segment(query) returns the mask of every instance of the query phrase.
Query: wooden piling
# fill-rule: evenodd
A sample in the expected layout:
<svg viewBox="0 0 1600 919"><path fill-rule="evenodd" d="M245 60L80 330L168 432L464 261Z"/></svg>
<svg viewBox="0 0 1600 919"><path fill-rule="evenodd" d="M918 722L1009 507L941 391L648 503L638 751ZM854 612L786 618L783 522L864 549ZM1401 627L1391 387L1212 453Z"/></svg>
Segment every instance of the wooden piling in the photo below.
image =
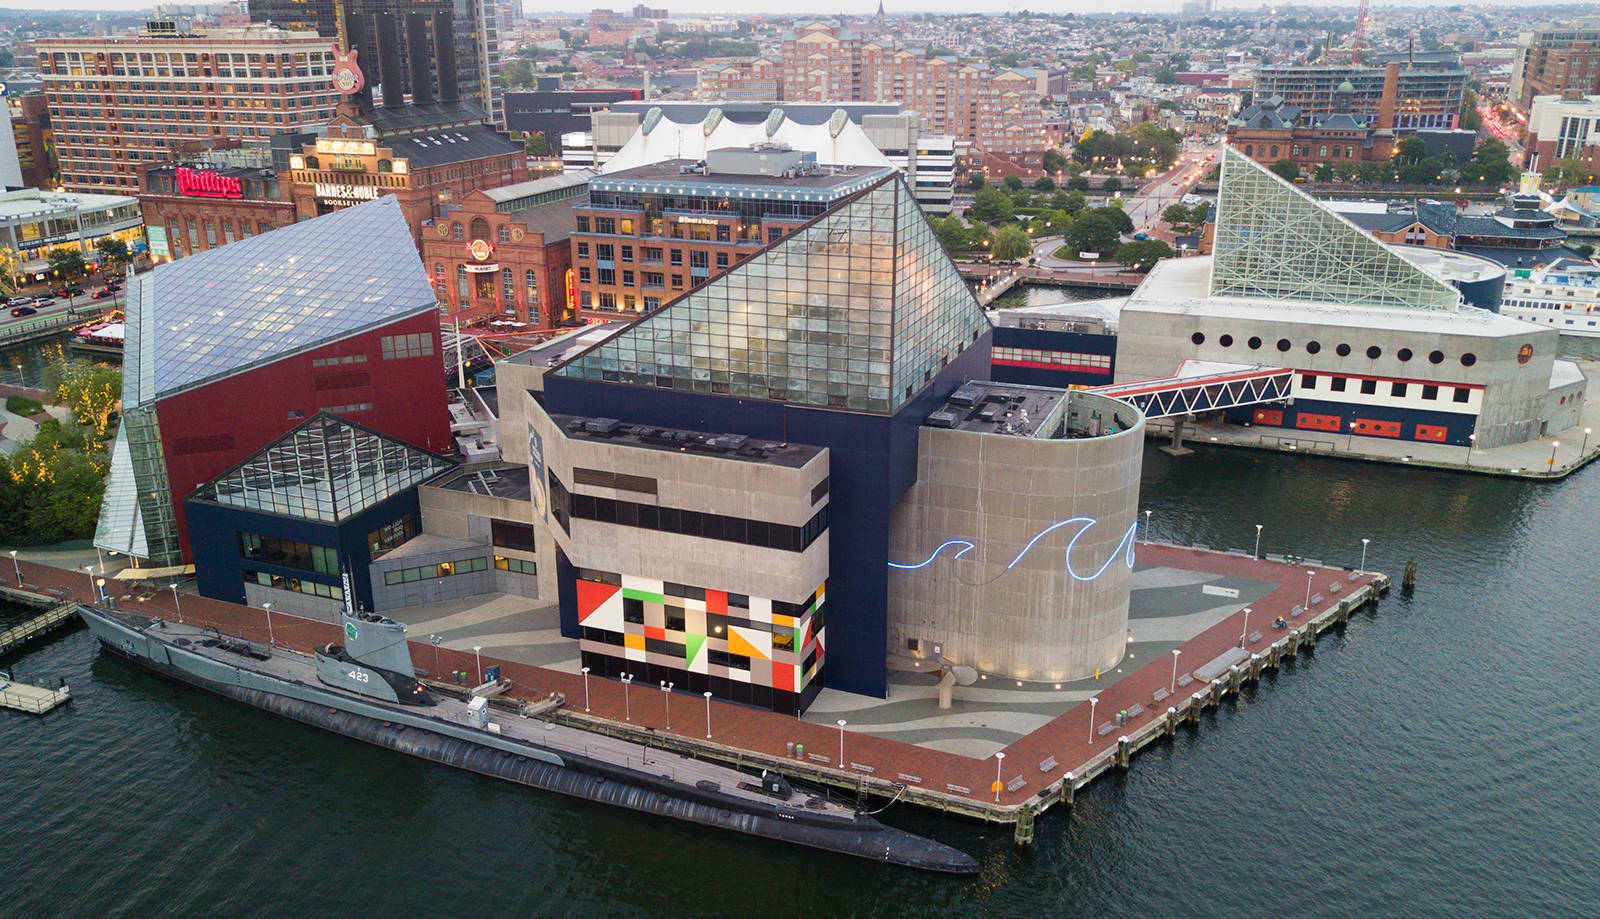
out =
<svg viewBox="0 0 1600 919"><path fill-rule="evenodd" d="M1125 770L1129 768L1131 761L1131 741L1129 737L1125 736L1119 736L1115 752L1115 765L1120 769Z"/></svg>

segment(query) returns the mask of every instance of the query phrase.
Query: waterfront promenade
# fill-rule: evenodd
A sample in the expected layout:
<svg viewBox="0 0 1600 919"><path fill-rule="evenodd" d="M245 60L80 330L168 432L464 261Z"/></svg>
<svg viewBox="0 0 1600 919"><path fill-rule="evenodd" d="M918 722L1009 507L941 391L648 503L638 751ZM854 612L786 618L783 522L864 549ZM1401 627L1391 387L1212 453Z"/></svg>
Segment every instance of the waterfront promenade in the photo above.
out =
<svg viewBox="0 0 1600 919"><path fill-rule="evenodd" d="M1129 654L1092 687L1063 684L1060 711L1025 731L1006 731L998 742L963 752L880 733L838 728L830 714L824 724L777 714L641 685L631 686L522 662L482 657L481 666L500 665L514 700L533 701L560 692L567 703L554 717L593 730L754 767L777 767L792 775L849 790L893 796L902 784L907 802L998 822L1028 821L1035 812L1070 799L1075 789L1101 771L1126 764L1130 753L1277 663L1283 655L1315 642L1315 634L1376 597L1389 581L1380 574L1324 565L1257 559L1241 554L1141 543L1137 554L1146 571L1189 572L1192 578L1163 576L1189 614L1168 616L1158 629L1135 620ZM106 589L122 608L207 624L226 634L304 652L339 637L334 624L284 615L248 607L108 579ZM20 568L29 591L85 601L92 595L88 574L23 561ZM420 629L411 636L413 662L437 678L458 670L477 676L480 663L471 650L433 648ZM1190 675L1230 653L1242 659L1239 665ZM970 703L980 689L962 686L955 691L957 704ZM790 744L804 745L804 756L792 753ZM1004 700L987 708L1004 711ZM992 790L998 771L1001 791Z"/></svg>

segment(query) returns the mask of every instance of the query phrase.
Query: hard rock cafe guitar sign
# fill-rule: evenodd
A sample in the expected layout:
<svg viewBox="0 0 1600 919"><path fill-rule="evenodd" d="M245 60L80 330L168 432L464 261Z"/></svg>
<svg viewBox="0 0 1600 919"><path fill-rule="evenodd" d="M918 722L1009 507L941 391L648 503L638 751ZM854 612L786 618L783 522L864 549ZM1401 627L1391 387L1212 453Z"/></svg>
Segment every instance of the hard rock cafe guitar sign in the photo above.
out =
<svg viewBox="0 0 1600 919"><path fill-rule="evenodd" d="M335 62L332 72L332 80L335 87L340 93L348 96L357 92L364 86L364 77L356 62L359 49L353 49L347 54L341 54L339 45L335 43L332 48Z"/></svg>

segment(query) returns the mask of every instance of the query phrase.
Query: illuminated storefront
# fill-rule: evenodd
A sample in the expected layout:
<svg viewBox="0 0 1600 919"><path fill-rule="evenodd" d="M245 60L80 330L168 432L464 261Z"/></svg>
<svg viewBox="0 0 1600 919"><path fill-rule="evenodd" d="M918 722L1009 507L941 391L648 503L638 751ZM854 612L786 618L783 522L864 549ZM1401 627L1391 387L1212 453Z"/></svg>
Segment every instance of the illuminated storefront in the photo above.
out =
<svg viewBox="0 0 1600 919"><path fill-rule="evenodd" d="M295 223L294 204L282 196L279 181L263 151L219 150L207 152L199 159L174 162L148 168L141 176L139 201L149 228L151 255L157 262L179 258Z"/></svg>
<svg viewBox="0 0 1600 919"><path fill-rule="evenodd" d="M25 189L0 194L0 249L4 254L6 272L42 275L50 270L49 257L52 251L63 248L80 251L86 262L92 264L98 261L97 244L105 238L121 240L135 253L144 248L143 221L137 200L127 196L53 192Z"/></svg>

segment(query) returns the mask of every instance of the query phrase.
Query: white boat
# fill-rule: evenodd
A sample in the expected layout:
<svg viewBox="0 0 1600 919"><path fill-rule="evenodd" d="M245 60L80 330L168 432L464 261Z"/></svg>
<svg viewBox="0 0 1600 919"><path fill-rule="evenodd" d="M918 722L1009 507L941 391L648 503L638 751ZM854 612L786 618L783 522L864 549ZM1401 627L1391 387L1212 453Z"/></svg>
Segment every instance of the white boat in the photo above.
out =
<svg viewBox="0 0 1600 919"><path fill-rule="evenodd" d="M1559 259L1551 264L1530 269L1516 269L1506 278L1500 311L1503 315L1555 328L1564 334L1600 338L1600 264L1574 259Z"/></svg>

